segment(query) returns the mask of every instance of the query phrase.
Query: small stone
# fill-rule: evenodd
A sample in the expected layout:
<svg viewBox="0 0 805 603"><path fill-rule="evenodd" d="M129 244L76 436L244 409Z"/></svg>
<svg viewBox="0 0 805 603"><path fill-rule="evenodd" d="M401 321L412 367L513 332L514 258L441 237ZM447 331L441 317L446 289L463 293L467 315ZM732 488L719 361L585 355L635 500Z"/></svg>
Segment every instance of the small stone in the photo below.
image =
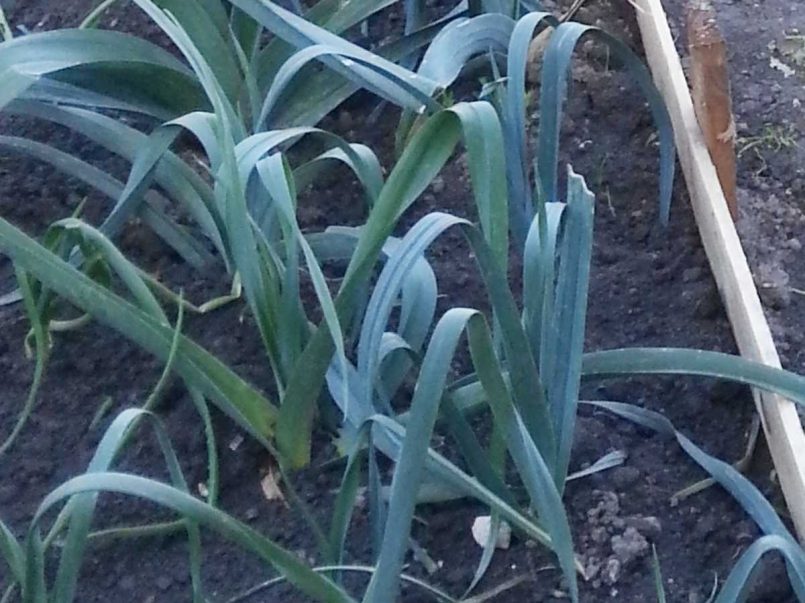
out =
<svg viewBox="0 0 805 603"><path fill-rule="evenodd" d="M0 484L0 504L5 504L10 502L17 498L18 494L17 489L14 485L8 484Z"/></svg>
<svg viewBox="0 0 805 603"><path fill-rule="evenodd" d="M491 525L491 516L479 516L474 520L471 531L474 540L480 547L485 547L490 535ZM501 520L495 542L495 548L502 549L509 549L511 542L511 528L507 522Z"/></svg>
<svg viewBox="0 0 805 603"><path fill-rule="evenodd" d="M588 581L595 579L598 575L601 569L601 563L597 560L594 559L589 561L585 567L585 577Z"/></svg>
<svg viewBox="0 0 805 603"><path fill-rule="evenodd" d="M171 586L173 582L169 576L164 575L157 578L156 583L157 588L164 592L168 590Z"/></svg>
<svg viewBox="0 0 805 603"><path fill-rule="evenodd" d="M698 591L694 589L689 592L687 599L687 603L701 603L705 600L703 595Z"/></svg>
<svg viewBox="0 0 805 603"><path fill-rule="evenodd" d="M797 252L802 250L802 244L798 238L790 238L787 243L787 247L793 251Z"/></svg>
<svg viewBox="0 0 805 603"><path fill-rule="evenodd" d="M611 540L612 551L620 562L624 567L647 554L649 548L649 544L643 535L633 527L628 527L621 536L613 536Z"/></svg>
<svg viewBox="0 0 805 603"><path fill-rule="evenodd" d="M351 129L354 125L354 121L352 115L347 111L341 111L338 116L338 128L343 131L347 131Z"/></svg>
<svg viewBox="0 0 805 603"><path fill-rule="evenodd" d="M711 534L716 531L717 525L715 517L710 514L705 514L699 518L695 525L694 532L697 538L703 540Z"/></svg>
<svg viewBox="0 0 805 603"><path fill-rule="evenodd" d="M119 580L118 585L121 590L128 591L133 590L135 586L135 581L133 577L129 575L125 575Z"/></svg>
<svg viewBox="0 0 805 603"><path fill-rule="evenodd" d="M612 585L618 582L621 571L621 564L617 558L613 557L608 559L603 573L603 578L606 583Z"/></svg>
<svg viewBox="0 0 805 603"><path fill-rule="evenodd" d="M758 273L756 279L758 282L758 290L762 301L768 306L775 310L783 309L789 306L791 302L791 294L789 288L790 275L779 266L767 264L761 264L758 269Z"/></svg>
<svg viewBox="0 0 805 603"><path fill-rule="evenodd" d="M641 516L639 515L626 518L625 523L626 525L635 529L642 534L650 538L657 538L662 532L662 525L659 519L654 516Z"/></svg>
<svg viewBox="0 0 805 603"><path fill-rule="evenodd" d="M718 316L722 308L721 299L715 287L709 287L706 291L700 295L694 306L694 316L701 319L710 320Z"/></svg>
<svg viewBox="0 0 805 603"><path fill-rule="evenodd" d="M702 279L703 271L701 267L694 267L683 270L682 277L683 282L694 282Z"/></svg>
<svg viewBox="0 0 805 603"><path fill-rule="evenodd" d="M596 543L602 544L606 541L608 537L608 533L605 527L596 527L591 530L590 535L591 540Z"/></svg>
<svg viewBox="0 0 805 603"><path fill-rule="evenodd" d="M619 504L618 496L615 492L607 491L594 491L595 494L601 498L600 502L594 507L587 511L588 521L593 525L597 525L601 524L606 525L610 524L614 518L618 515L620 509Z"/></svg>
<svg viewBox="0 0 805 603"><path fill-rule="evenodd" d="M640 480L641 474L637 468L628 466L621 466L612 470L611 475L611 479L613 484L617 489L622 491L628 489Z"/></svg>
<svg viewBox="0 0 805 603"><path fill-rule="evenodd" d="M445 189L445 184L444 179L440 176L436 176L433 180L431 184L431 188L436 195L441 194Z"/></svg>
<svg viewBox="0 0 805 603"><path fill-rule="evenodd" d="M624 258L624 254L620 248L613 245L602 245L596 247L594 256L604 265L612 265L618 263Z"/></svg>
<svg viewBox="0 0 805 603"><path fill-rule="evenodd" d="M747 399L750 393L749 388L745 385L726 380L718 380L709 388L709 396L710 400L716 403L728 404L734 406L742 399Z"/></svg>
<svg viewBox="0 0 805 603"><path fill-rule="evenodd" d="M259 511L254 507L249 507L245 512L245 517L248 521L252 521L258 518L259 514Z"/></svg>

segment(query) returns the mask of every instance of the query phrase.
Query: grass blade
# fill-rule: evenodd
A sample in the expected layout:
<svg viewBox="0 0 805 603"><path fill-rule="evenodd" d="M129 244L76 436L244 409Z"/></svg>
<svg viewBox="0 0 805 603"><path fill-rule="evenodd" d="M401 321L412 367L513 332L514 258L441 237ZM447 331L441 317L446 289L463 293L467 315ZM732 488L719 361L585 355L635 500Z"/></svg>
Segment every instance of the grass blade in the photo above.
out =
<svg viewBox="0 0 805 603"><path fill-rule="evenodd" d="M100 231L76 218L67 218L56 222L50 229L47 236L57 236L65 234L70 242L74 241L83 249L91 248L98 253L108 265L118 276L134 298L137 304L142 310L161 322L167 324L168 320L162 308L149 288L141 278L137 269Z"/></svg>
<svg viewBox="0 0 805 603"><path fill-rule="evenodd" d="M652 546L652 571L654 579L654 583L657 595L657 603L667 603L660 563L656 548L653 544Z"/></svg>
<svg viewBox="0 0 805 603"><path fill-rule="evenodd" d="M566 205L562 203L545 203L537 218L532 220L525 243L523 258L523 322L540 374L547 374L548 354L547 348L551 338L547 335L554 326L555 276L557 251L560 229Z"/></svg>
<svg viewBox="0 0 805 603"><path fill-rule="evenodd" d="M288 59L277 72L263 103L258 122L260 130L269 127L268 119L291 81L312 61L317 60L329 65L333 58L346 67L363 67L369 75L363 75L364 70L354 70L349 79L355 84L366 88L379 96L413 110L419 109L423 105L437 110L440 106L423 92L420 87L410 84L410 77L402 77L398 73L389 71L378 65L377 60L371 61L362 53L357 53L349 49L335 47L323 44L316 44L300 50Z"/></svg>
<svg viewBox="0 0 805 603"><path fill-rule="evenodd" d="M391 484L388 515L382 546L377 563L377 570L373 575L362 600L366 603L377 601L392 601L396 599L403 562L403 557L408 548L408 537L416 499L415 494L424 472L425 461L450 365L466 323L475 312L463 309L454 309L447 312L436 326L425 356L412 403L410 417L406 430L406 434Z"/></svg>
<svg viewBox="0 0 805 603"><path fill-rule="evenodd" d="M10 112L34 117L62 125L83 135L112 152L135 164L139 156L148 152L149 137L135 129L104 115L83 109L51 105L46 103L27 101L15 101L6 110ZM211 212L214 203L212 190L197 173L172 153L166 153L157 165L153 174L156 183L173 199L180 203L211 240L222 257L228 257L220 237L219 228ZM119 198L119 192L114 198Z"/></svg>
<svg viewBox="0 0 805 603"><path fill-rule="evenodd" d="M18 137L0 136L0 147L15 151L48 163L57 169L86 183L110 198L116 199L123 190L123 184L105 172L69 154L43 143ZM146 202L140 211L141 218L186 261L197 269L213 262L211 254L188 233L156 207L168 201L152 190L144 197Z"/></svg>
<svg viewBox="0 0 805 603"><path fill-rule="evenodd" d="M397 247L396 251L389 259L379 277L365 314L358 346L358 382L361 389L362 407L372 407L374 390L377 385L377 374L380 364L380 351L383 335L395 301L407 274L420 259L425 249L446 229L454 225L465 221L446 214L432 213L421 219L407 234Z"/></svg>
<svg viewBox="0 0 805 603"><path fill-rule="evenodd" d="M161 9L170 13L187 33L193 44L209 65L231 102L236 102L242 86L243 75L238 63L225 10L225 4L219 0L197 0L190 2L183 0L134 0L146 14L153 15L153 11Z"/></svg>
<svg viewBox="0 0 805 603"><path fill-rule="evenodd" d="M519 474L529 494L531 502L551 537L552 546L568 584L571 601L578 602L578 586L576 578L572 536L560 493L555 483L552 468L546 461L509 396L502 369L495 357L492 341L483 321L477 320L469 327L468 334L473 363L485 390L497 424L501 430Z"/></svg>
<svg viewBox="0 0 805 603"><path fill-rule="evenodd" d="M730 465L707 454L677 430L670 421L660 414L634 405L614 402L589 402L589 404L605 409L617 415L667 436L673 437L690 457L721 484L741 505L765 533L778 535L788 538L792 538L789 532L776 513L771 505L751 482Z"/></svg>

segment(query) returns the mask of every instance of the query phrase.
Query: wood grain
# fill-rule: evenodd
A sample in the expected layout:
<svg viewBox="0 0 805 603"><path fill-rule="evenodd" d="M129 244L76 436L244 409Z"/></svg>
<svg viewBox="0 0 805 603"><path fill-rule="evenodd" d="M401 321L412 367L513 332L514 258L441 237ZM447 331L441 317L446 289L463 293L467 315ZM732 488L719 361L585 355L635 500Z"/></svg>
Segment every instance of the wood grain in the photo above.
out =
<svg viewBox="0 0 805 603"><path fill-rule="evenodd" d="M690 71L691 92L695 111L718 176L733 221L738 219L735 146L736 130L733 115L727 59L727 48L716 19L716 14L709 1L690 0L686 12L689 51L691 60Z"/></svg>

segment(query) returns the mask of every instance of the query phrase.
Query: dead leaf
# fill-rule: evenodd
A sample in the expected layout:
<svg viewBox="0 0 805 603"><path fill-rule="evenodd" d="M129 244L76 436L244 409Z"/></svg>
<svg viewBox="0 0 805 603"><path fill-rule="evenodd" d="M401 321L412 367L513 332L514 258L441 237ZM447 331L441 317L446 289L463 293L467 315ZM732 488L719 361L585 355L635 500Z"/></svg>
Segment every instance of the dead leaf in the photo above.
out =
<svg viewBox="0 0 805 603"><path fill-rule="evenodd" d="M771 57L769 63L771 67L781 72L784 78L788 78L796 73L796 71L788 65L784 63L775 57Z"/></svg>
<svg viewBox="0 0 805 603"><path fill-rule="evenodd" d="M287 507L287 503L279 485L279 481L276 472L273 467L269 469L260 482L261 489L266 500L271 501L281 500Z"/></svg>
<svg viewBox="0 0 805 603"><path fill-rule="evenodd" d="M243 435L237 434L228 445L229 449L234 452L237 451L241 444L243 443L244 439Z"/></svg>

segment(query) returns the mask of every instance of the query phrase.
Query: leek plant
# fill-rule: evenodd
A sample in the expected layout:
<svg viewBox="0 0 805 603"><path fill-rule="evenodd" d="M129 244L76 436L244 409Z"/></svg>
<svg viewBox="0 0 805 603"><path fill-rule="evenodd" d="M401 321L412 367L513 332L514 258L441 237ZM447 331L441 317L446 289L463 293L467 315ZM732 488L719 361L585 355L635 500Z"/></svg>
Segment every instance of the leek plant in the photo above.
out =
<svg viewBox="0 0 805 603"><path fill-rule="evenodd" d="M198 527L208 527L260 556L299 589L318 601L355 601L337 580L340 571L366 571L372 575L361 601L394 601L401 576L415 504L437 491L441 497L471 496L488 505L496 516L508 520L517 531L554 549L567 582L571 599L578 602L577 566L561 492L566 477L563 451L571 434L566 421L577 410L579 381L602 376L645 374L688 374L727 379L772 391L805 405L805 378L721 353L678 349L625 349L583 354L578 329L583 332L594 200L579 176L570 175L567 204L545 203L531 228L524 272L525 289L522 312L518 309L497 255L482 231L463 219L440 213L426 215L400 240L388 239L385 264L364 311L356 364L334 359L327 374L330 391L344 413L342 445L350 451L327 540L326 565L314 569L212 505L189 494L166 436L159 437L171 473L172 485L111 471L114 459L131 428L150 414L139 410L124 411L110 426L86 474L69 481L45 498L23 542L15 539L7 526L0 526L0 548L26 601L71 600L98 492L111 491L145 498L178 512L190 539L192 584L197 601L203 594L203 572L198 567ZM583 401L676 439L689 456L737 498L765 534L744 553L714 599L720 603L739 601L748 593L752 571L763 555L774 550L784 556L793 586L802 597L805 575L805 554L760 492L734 468L706 454L658 414L627 403ZM417 355L397 332L386 331L391 308L401 292L418 290L420 300L435 292L423 252L441 233L459 228L471 245L493 309L493 320L470 308L450 308L439 318ZM153 333L173 331L163 318L143 323L151 302L136 282L128 287L135 302L130 304L6 223L0 222L2 239L21 273L114 325L117 315L152 326ZM378 536L376 558L358 569L345 563L343 553L363 463L367 461L371 515ZM207 384L193 379L190 343L174 330L170 363L198 391ZM400 414L387 407L400 374L413 367L417 382L409 408ZM486 449L470 427L469 415L489 409L496 436ZM435 428L450 435L462 457L461 466L448 461L430 446ZM46 586L45 550L64 529L64 545L52 587ZM375 458L378 452L396 462L387 502L383 501ZM449 368L465 334L474 372L453 378ZM39 527L49 510L66 501L44 540ZM516 482L506 482L502 469L511 460L516 469ZM460 600L426 585L421 585L439 601ZM113 309L105 316L92 303ZM97 237L83 226L82 239ZM79 228L70 221L62 228Z"/></svg>
<svg viewBox="0 0 805 603"><path fill-rule="evenodd" d="M68 125L133 163L126 183L41 143L7 137L0 142L55 164L117 200L98 229L72 218L56 224L42 246L0 218L0 250L13 261L39 354L45 354L54 294L155 354L182 378L204 418L207 400L216 405L276 456L284 471L307 464L317 405L333 400L342 413L340 444L349 458L329 531L317 530L327 569L315 570L215 507L189 494L166 436L159 435L173 485L111 471L113 460L133 428L150 414L127 410L112 423L87 473L63 485L44 500L22 543L0 524L0 549L26 601L71 601L98 491L111 491L144 497L179 512L190 540L194 598L203 598L203 575L198 568L198 527L206 525L261 556L302 591L319 601L354 601L337 581L362 464L367 463L375 552L363 601L385 603L396 598L415 505L429 493L476 498L521 533L553 549L573 600L579 601L577 565L562 496L566 484L581 380L605 374L690 373L737 380L805 402L805 379L723 355L685 350L619 350L585 355L583 349L594 201L580 177L569 173L565 203L559 203L559 127L573 48L584 35L603 39L630 69L647 98L661 134L660 215L667 220L673 176L673 153L668 115L645 69L622 44L593 27L557 22L546 13L530 13L516 20L499 12L462 17L457 12L440 24L413 30L401 43L372 53L334 35L379 10L384 3L321 3L308 12L309 21L264 0L199 1L133 0L162 28L182 54L184 62L140 39L112 32L71 30L23 37L0 45L0 72L9 84L0 97L2 108ZM163 289L118 252L110 240L137 214L189 261L200 267L211 260L208 241L242 290L261 337L276 385L272 401L172 326L156 295ZM599 406L675 437L691 456L739 498L767 535L742 558L720 597L741 596L756 560L770 549L784 553L797 592L803 592L803 553L768 505L744 478L700 451L661 418L636 407L598 402ZM386 179L372 150L313 127L320 118L360 86L408 111L401 125L402 153ZM305 233L297 220L297 191L334 160L347 165L366 192L366 221L360 228L331 227L320 233ZM490 317L469 308L452 308L436 320L437 278L425 258L426 248L447 229L459 229L471 245L493 309ZM451 157L460 141L465 147L479 225L439 212L425 216L400 240L391 236L398 222ZM529 42L544 27L555 27L543 59L537 158L532 169L526 155L525 66ZM445 107L437 100L469 63L491 56L493 71L505 56L506 77L495 80L489 99ZM204 147L209 178L199 174L169 149L184 130ZM510 230L523 259L523 297L519 306L506 281ZM136 112L164 122L146 136L108 115L109 110ZM300 298L300 275L304 270L313 285L322 324L311 324ZM445 429L462 457L461 464L451 463L430 446L434 429ZM52 587L47 585L44 552L66 528L65 543ZM487 449L469 426L468 414L488 409L494 434ZM160 194L178 203L191 215L206 242L170 218ZM287 149L304 138L318 141L324 150L308 161L296 161ZM474 370L455 377L447 370L465 337ZM349 263L335 294L330 290L321 266L336 259ZM387 501L383 500L377 454L396 463ZM432 40L415 71L394 63ZM39 528L49 509L67 501L44 540ZM406 411L395 412L406 378L417 382ZM508 462L515 464L518 484L504 481ZM329 71L308 73L312 61L323 61ZM400 319L389 329L392 308L400 305ZM479 581L489 557L485 555L471 587ZM264 45L263 28L276 36ZM375 287L367 285L382 264ZM123 282L121 294L107 285Z"/></svg>
<svg viewBox="0 0 805 603"><path fill-rule="evenodd" d="M627 65L648 98L661 133L661 214L667 217L673 173L672 141L667 115L645 69L624 45L594 27L558 22L546 13L530 13L517 20L498 12L461 17L462 6L441 21L415 30L385 55L399 59L433 39L415 72L384 58L382 50L370 52L335 35L387 5L383 2L351 3L345 9L325 0L307 13L310 22L270 2L255 0L191 3L168 0L133 0L166 34L184 57L184 62L148 42L129 35L89 29L47 32L0 43L0 69L14 84L0 100L0 107L65 125L133 162L126 184L84 162L41 143L13 137L0 138L0 144L50 162L116 200L97 230L111 239L137 214L187 260L200 267L211 261L210 244L244 294L257 323L275 383L279 450L292 468L307 463L316 408L333 353L345 367L347 332L362 304L363 286L397 221L443 165L461 135L470 157L482 230L504 266L510 227L521 250L535 211L533 198L555 200L558 190L558 132L572 51L583 36L601 37ZM296 192L335 161L350 167L366 192L368 223L352 241L350 264L337 296L331 298L319 266L329 253L312 245L332 248L335 234L304 235L296 221ZM372 151L311 126L359 85L419 116L417 128L405 132L410 143L387 182ZM436 98L456 81L465 65L490 54L507 56L508 82L502 82L492 111L486 102L443 107ZM539 147L533 190L525 150L525 65L531 36L547 27L556 27L545 52L540 110ZM169 149L182 131L188 131L204 147L211 183ZM299 271L304 266L311 278L324 319L319 327L310 326L299 297ZM108 115L109 108L167 120L147 136ZM286 150L305 138L320 143L321 154L292 166ZM173 200L191 216L201 236L176 222L164 208ZM264 419L248 430L271 436ZM329 70L308 74L313 61L322 61ZM261 31L275 36L263 44Z"/></svg>
<svg viewBox="0 0 805 603"><path fill-rule="evenodd" d="M298 126L311 127L360 87L366 87L410 108L417 108L434 93L433 84L394 64L419 49L463 9L459 7L441 21L425 26L417 16L409 35L369 52L340 38L340 34L394 3L394 0L347 2L321 0L301 17L271 3L254 0L186 2L182 0L131 0L162 28L188 60L184 61L151 42L121 32L96 29L91 18L82 28L50 31L9 39L0 45L0 73L6 85L0 100L0 109L66 126L134 164L147 136L111 115L136 116L150 128L200 112L209 113L213 106L226 113L234 140L239 143L250 134ZM212 260L206 243L165 214L166 200L153 192L145 196L145 207L139 207L141 194L155 184L197 224L225 261L229 259L208 206L212 194L202 178L172 154L160 155L160 164L134 192L137 201L123 202L130 193L115 178L46 144L6 135L0 139L3 148L44 160L117 201L100 230L113 237L128 217L137 214L185 259L200 268ZM200 73L182 46L190 46L206 72ZM205 77L214 78L220 99L212 99ZM313 62L323 62L329 69L317 70ZM176 40L176 29L182 31L183 41ZM286 146L298 140L289 135Z"/></svg>

